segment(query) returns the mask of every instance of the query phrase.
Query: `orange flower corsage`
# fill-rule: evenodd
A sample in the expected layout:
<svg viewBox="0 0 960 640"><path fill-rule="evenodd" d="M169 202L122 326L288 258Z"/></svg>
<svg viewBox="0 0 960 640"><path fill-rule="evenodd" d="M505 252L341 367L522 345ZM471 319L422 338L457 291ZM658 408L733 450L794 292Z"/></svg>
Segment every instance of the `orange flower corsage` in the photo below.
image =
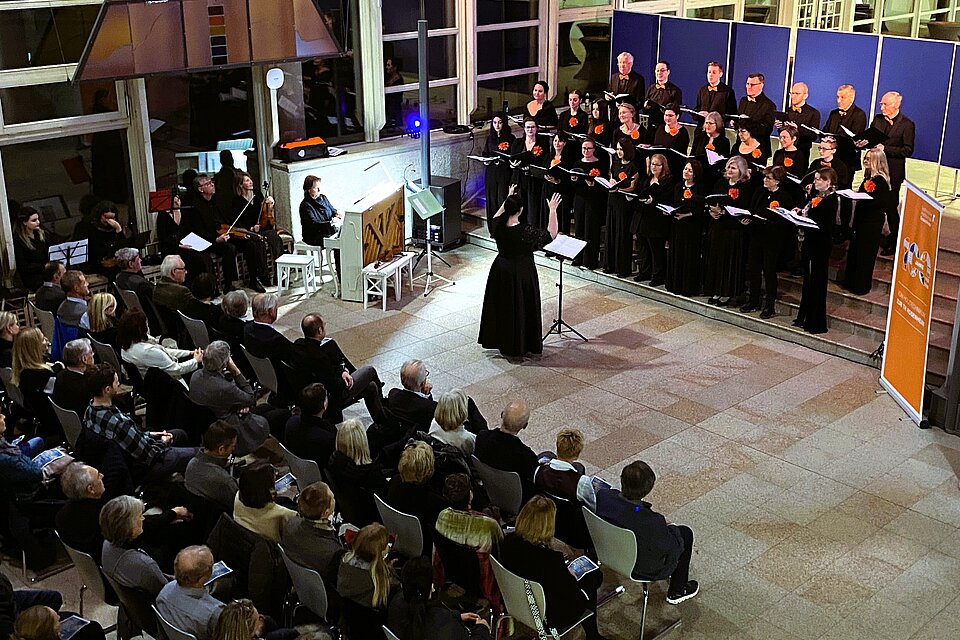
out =
<svg viewBox="0 0 960 640"><path fill-rule="evenodd" d="M604 125L602 124L597 124L594 129L594 133L598 135L603 133L604 129Z"/></svg>
<svg viewBox="0 0 960 640"><path fill-rule="evenodd" d="M792 167L794 163L793 159L789 157L785 157L783 162L785 167Z"/></svg>
<svg viewBox="0 0 960 640"><path fill-rule="evenodd" d="M539 146L534 146L531 150L531 152L534 156L539 157L543 152L542 148Z"/></svg>
<svg viewBox="0 0 960 640"><path fill-rule="evenodd" d="M573 117L569 118L568 123L571 128L577 127L579 123L577 118L576 117Z"/></svg>
<svg viewBox="0 0 960 640"><path fill-rule="evenodd" d="M559 158L555 158L551 160L551 167L558 165L560 163L560 159Z"/></svg>
<svg viewBox="0 0 960 640"><path fill-rule="evenodd" d="M760 158L762 154L761 150L758 148L754 149L751 154L753 158Z"/></svg>
<svg viewBox="0 0 960 640"><path fill-rule="evenodd" d="M635 140L639 139L639 130L635 130L631 132L630 133L630 137Z"/></svg>
<svg viewBox="0 0 960 640"><path fill-rule="evenodd" d="M596 168L592 168L589 172L589 176L592 177L596 177L600 175L600 171Z"/></svg>
<svg viewBox="0 0 960 640"><path fill-rule="evenodd" d="M780 207L780 205L779 201L775 200L774 200L769 203L768 208L771 209L775 209Z"/></svg>
<svg viewBox="0 0 960 640"><path fill-rule="evenodd" d="M691 199L692 197L692 191L688 188L684 190L682 195L684 199Z"/></svg>
<svg viewBox="0 0 960 640"><path fill-rule="evenodd" d="M729 190L728 188L728 193L729 197L735 200L738 199L739 195L739 189L737 188L730 188Z"/></svg>
<svg viewBox="0 0 960 640"><path fill-rule="evenodd" d="M618 181L622 181L624 180L628 177L626 172L622 171L618 173Z"/></svg>
<svg viewBox="0 0 960 640"><path fill-rule="evenodd" d="M679 132L679 128L670 128L672 129L668 129L669 134L672 136L676 136Z"/></svg>
<svg viewBox="0 0 960 640"><path fill-rule="evenodd" d="M868 179L869 180L864 181L863 188L865 192L870 193L874 192L876 186L873 181Z"/></svg>
<svg viewBox="0 0 960 640"><path fill-rule="evenodd" d="M713 151L715 151L715 148L713 144L712 143L708 143L705 148L706 149Z"/></svg>
<svg viewBox="0 0 960 640"><path fill-rule="evenodd" d="M502 142L498 145L498 149L502 151L507 151L509 148L510 144L507 142Z"/></svg>
<svg viewBox="0 0 960 640"><path fill-rule="evenodd" d="M817 196L812 199L811 203L813 208L818 207L822 200L822 197Z"/></svg>

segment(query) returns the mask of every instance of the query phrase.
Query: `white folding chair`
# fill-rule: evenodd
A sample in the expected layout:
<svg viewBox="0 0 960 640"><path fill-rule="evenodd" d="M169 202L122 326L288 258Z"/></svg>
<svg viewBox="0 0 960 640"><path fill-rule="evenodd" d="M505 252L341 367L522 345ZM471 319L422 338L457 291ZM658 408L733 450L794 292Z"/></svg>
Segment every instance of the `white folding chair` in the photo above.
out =
<svg viewBox="0 0 960 640"><path fill-rule="evenodd" d="M88 589L104 603L111 604L106 602L106 593L104 579L94 558L88 554L75 549L65 544L60 540L77 570L81 580L79 596L79 617L84 617L85 593ZM115 624L103 630L106 634L116 629Z"/></svg>
<svg viewBox="0 0 960 640"><path fill-rule="evenodd" d="M136 292L131 290L121 289L118 285L114 284L115 288L127 309L137 309L147 314Z"/></svg>
<svg viewBox="0 0 960 640"><path fill-rule="evenodd" d="M50 403L63 429L67 441L71 448L75 448L77 440L82 430L82 423L80 418L75 411L64 409L51 400Z"/></svg>
<svg viewBox="0 0 960 640"><path fill-rule="evenodd" d="M88 336L95 355L101 362L110 364L115 370L122 379L124 370L121 366L117 353L111 345L97 341L93 338Z"/></svg>
<svg viewBox="0 0 960 640"><path fill-rule="evenodd" d="M309 485L321 480L321 475L319 467L316 461L304 459L297 456L288 450L283 444L278 441L277 443L282 451L286 462L297 483L299 490L302 491Z"/></svg>
<svg viewBox="0 0 960 640"><path fill-rule="evenodd" d="M386 640L400 640L398 636L393 632L384 624L382 627Z"/></svg>
<svg viewBox="0 0 960 640"><path fill-rule="evenodd" d="M211 343L206 325L202 321L191 318L185 315L182 311L177 311L185 327L188 334L196 347L205 348Z"/></svg>
<svg viewBox="0 0 960 640"><path fill-rule="evenodd" d="M395 534L397 538L393 548L398 552L408 558L418 557L422 554L424 544L421 526L418 517L397 510L383 501L378 495L374 494L375 502L384 524L389 532Z"/></svg>
<svg viewBox="0 0 960 640"><path fill-rule="evenodd" d="M52 341L55 327L54 317L54 313L40 309L35 305L33 301L29 301L29 306L33 315L40 327L44 335L48 340Z"/></svg>
<svg viewBox="0 0 960 640"><path fill-rule="evenodd" d="M299 606L305 606L312 612L322 619L326 620L328 605L327 593L322 578L318 572L310 568L301 565L292 560L282 546L278 545L285 565L289 574L299 601Z"/></svg>
<svg viewBox="0 0 960 640"><path fill-rule="evenodd" d="M522 506L522 485L518 473L496 469L479 460L476 456L472 456L472 465L482 480L491 502L510 514L518 514Z"/></svg>
<svg viewBox="0 0 960 640"><path fill-rule="evenodd" d="M585 520L599 560L603 564L622 576L642 585L644 598L641 619L641 640L644 633L651 581L637 579L632 575L636 563L638 551L638 543L634 532L604 520L584 506L582 508ZM655 640L681 625L683 620L679 619L649 640Z"/></svg>
<svg viewBox="0 0 960 640"><path fill-rule="evenodd" d="M255 374L260 385L265 388L274 393L278 393L279 387L277 374L272 362L266 358L260 358L252 355L244 345L240 345L243 352Z"/></svg>
<svg viewBox="0 0 960 640"><path fill-rule="evenodd" d="M167 640L197 640L196 636L185 631L170 622L160 613L154 603L151 607L159 623L160 630Z"/></svg>

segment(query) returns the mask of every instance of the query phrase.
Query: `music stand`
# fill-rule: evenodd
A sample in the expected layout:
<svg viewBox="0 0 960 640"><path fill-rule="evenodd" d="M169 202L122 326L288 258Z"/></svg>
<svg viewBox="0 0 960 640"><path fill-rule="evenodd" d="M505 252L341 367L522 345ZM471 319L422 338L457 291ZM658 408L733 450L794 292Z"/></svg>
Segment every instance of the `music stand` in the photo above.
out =
<svg viewBox="0 0 960 640"><path fill-rule="evenodd" d="M88 260L88 239L83 239L76 241L70 241L55 245L51 245L48 249L48 261L61 261L67 266L75 266L85 264Z"/></svg>
<svg viewBox="0 0 960 640"><path fill-rule="evenodd" d="M548 255L553 255L559 259L559 280L557 284L559 289L557 315L549 329L543 337L543 341L553 333L562 338L565 332L571 332L585 342L589 341L586 337L563 320L562 311L563 307L562 303L563 291L562 281L564 260L568 259L573 260L586 246L588 242L559 233L554 240L543 248Z"/></svg>
<svg viewBox="0 0 960 640"><path fill-rule="evenodd" d="M425 221L425 251L427 259L427 272L415 277L414 280L424 279L424 298L430 293L430 287L433 280L439 280L451 285L455 285L454 281L433 272L433 256L431 240L431 229L430 218L443 212L443 207L429 189L421 189L415 191L407 196L409 202L412 208ZM408 187L414 189L408 181Z"/></svg>

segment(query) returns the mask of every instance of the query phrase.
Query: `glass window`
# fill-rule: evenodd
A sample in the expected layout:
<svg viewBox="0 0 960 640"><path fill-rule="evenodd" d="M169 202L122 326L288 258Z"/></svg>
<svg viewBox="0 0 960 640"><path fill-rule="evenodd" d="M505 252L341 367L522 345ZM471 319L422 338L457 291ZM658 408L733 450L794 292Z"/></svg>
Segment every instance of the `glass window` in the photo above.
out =
<svg viewBox="0 0 960 640"><path fill-rule="evenodd" d="M428 75L430 80L444 79L456 77L457 49L456 36L435 36L428 38ZM418 44L416 39L384 42L384 61L391 60L398 70L403 82L395 82L399 84L418 82ZM387 83L391 82L388 76Z"/></svg>
<svg viewBox="0 0 960 640"><path fill-rule="evenodd" d="M411 127L414 119L418 118L419 110L419 90L413 90L386 95L386 108L387 124L382 131L383 136L403 134ZM428 92L429 100L429 127L434 130L457 122L457 85L452 85L437 87L431 87Z"/></svg>
<svg viewBox="0 0 960 640"><path fill-rule="evenodd" d="M727 20L734 20L735 9L733 5L727 5L725 6L700 8L687 10L687 17L706 19Z"/></svg>
<svg viewBox="0 0 960 640"><path fill-rule="evenodd" d="M417 30L417 25L420 15L420 0L390 0L381 4L381 9L383 25L383 33L388 34L411 32ZM453 0L424 0L426 18L430 29L436 29L456 26L455 4Z"/></svg>
<svg viewBox="0 0 960 640"><path fill-rule="evenodd" d="M111 82L74 84L65 82L0 89L0 107L2 111L4 125L10 125L84 115L117 111L115 85Z"/></svg>
<svg viewBox="0 0 960 640"><path fill-rule="evenodd" d="M0 69L12 69L78 62L100 8L97 4L80 6L0 11Z"/></svg>
<svg viewBox="0 0 960 640"><path fill-rule="evenodd" d="M476 4L477 18L477 25L484 25L504 23L539 19L539 0L515 0L507 2L503 0L477 0Z"/></svg>
<svg viewBox="0 0 960 640"><path fill-rule="evenodd" d="M609 62L611 31L609 18L575 22L563 22L559 24L558 84L554 103L559 109L566 101L567 95L571 89L579 89L584 92L591 93L601 92L605 89L609 74Z"/></svg>
<svg viewBox="0 0 960 640"><path fill-rule="evenodd" d="M537 73L480 81L477 86L477 107L471 115L471 121L482 119L489 120L495 112L503 110L515 112L531 99L531 88L538 78Z"/></svg>
<svg viewBox="0 0 960 640"><path fill-rule="evenodd" d="M606 6L611 4L611 0L561 0L560 5L560 9L600 6Z"/></svg>
<svg viewBox="0 0 960 640"><path fill-rule="evenodd" d="M883 16L892 16L908 14L912 14L914 7L914 0L886 0L883 4Z"/></svg>
<svg viewBox="0 0 960 640"><path fill-rule="evenodd" d="M494 31L477 33L477 51L482 52L477 61L477 70L478 74L492 73L537 66L539 41L537 27L527 27L502 31Z"/></svg>
<svg viewBox="0 0 960 640"><path fill-rule="evenodd" d="M746 0L744 7L744 21L760 23L777 24L778 20L779 0Z"/></svg>
<svg viewBox="0 0 960 640"><path fill-rule="evenodd" d="M911 31L913 22L913 18L905 18L907 19L889 20L883 20L881 27L881 32L885 34L908 37L911 36Z"/></svg>
<svg viewBox="0 0 960 640"><path fill-rule="evenodd" d="M305 129L307 137L320 136L329 142L344 143L362 139L362 120L357 112L357 101L359 82L359 76L355 72L354 57L335 59L324 59L302 63L303 101L306 107L306 116Z"/></svg>
<svg viewBox="0 0 960 640"><path fill-rule="evenodd" d="M44 228L57 241L69 240L84 208L94 205L99 199L109 199L121 205L121 218L136 225L136 217L123 206L129 199L130 183L124 131L109 131L82 137L71 136L50 140L10 145L1 148L8 198L21 206L30 206L42 212L41 217Z"/></svg>

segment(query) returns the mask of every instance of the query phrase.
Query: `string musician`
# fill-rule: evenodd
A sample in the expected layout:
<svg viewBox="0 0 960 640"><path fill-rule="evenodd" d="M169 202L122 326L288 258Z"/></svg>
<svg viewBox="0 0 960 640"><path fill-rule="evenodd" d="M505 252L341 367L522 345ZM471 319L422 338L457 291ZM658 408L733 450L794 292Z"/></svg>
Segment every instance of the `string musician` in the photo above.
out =
<svg viewBox="0 0 960 640"><path fill-rule="evenodd" d="M274 260L284 253L283 244L278 232L273 212L274 201L273 197L262 193L256 189L252 179L246 172L236 171L234 182L234 196L231 202L232 218L239 218L235 225L242 229L251 231L261 237L270 249Z"/></svg>

